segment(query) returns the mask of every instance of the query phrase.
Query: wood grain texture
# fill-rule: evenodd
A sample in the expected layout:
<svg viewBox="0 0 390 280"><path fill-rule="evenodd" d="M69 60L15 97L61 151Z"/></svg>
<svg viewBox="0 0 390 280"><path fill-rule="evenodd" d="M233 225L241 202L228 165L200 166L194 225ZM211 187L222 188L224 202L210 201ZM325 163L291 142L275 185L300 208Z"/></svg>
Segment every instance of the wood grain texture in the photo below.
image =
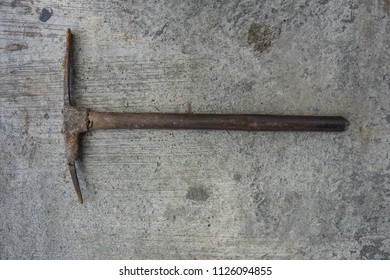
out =
<svg viewBox="0 0 390 280"><path fill-rule="evenodd" d="M389 11L378 1L364 1L354 5L338 1L320 1L285 3L281 1L184 1L149 1L139 4L127 1L0 1L0 259L350 259L389 259L389 253L389 135ZM81 206L77 203L66 165L62 133L62 62L65 44L65 31L69 26L74 34L72 94L75 104L101 111L134 112L177 112L342 115L351 120L351 128L344 134L257 133L213 131L100 131L86 134L81 140L82 153L78 168L85 204ZM268 47L260 52L255 47L261 44ZM269 30L281 30L265 38ZM248 40L248 31L256 32Z"/></svg>

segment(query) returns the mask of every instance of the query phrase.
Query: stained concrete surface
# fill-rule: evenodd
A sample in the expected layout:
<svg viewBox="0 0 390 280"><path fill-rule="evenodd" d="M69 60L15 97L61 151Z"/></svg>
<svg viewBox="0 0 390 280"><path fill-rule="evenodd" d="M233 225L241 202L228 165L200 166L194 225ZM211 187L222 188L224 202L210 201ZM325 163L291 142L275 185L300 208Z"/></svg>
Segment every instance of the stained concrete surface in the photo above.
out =
<svg viewBox="0 0 390 280"><path fill-rule="evenodd" d="M390 259L390 164L389 159L390 95L390 4L388 0L318 1L147 1L141 4L129 1L0 1L0 259L215 259ZM319 133L192 131L100 131L86 134L82 139L82 157L78 167L85 204L78 204L66 166L61 128L62 87L63 77L62 61L67 27L71 27L75 38L72 90L75 104L97 110L127 112L184 112L342 115L351 121L350 129L343 133Z"/></svg>

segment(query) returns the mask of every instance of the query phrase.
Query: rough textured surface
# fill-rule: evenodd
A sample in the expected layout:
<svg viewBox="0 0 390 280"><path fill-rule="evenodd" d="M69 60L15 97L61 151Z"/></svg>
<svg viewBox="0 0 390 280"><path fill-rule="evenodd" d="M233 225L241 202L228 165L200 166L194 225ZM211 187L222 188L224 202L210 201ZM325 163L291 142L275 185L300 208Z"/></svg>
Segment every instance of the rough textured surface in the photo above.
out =
<svg viewBox="0 0 390 280"><path fill-rule="evenodd" d="M313 259L390 259L390 168L389 155L390 101L390 33L388 0L318 1L179 1L147 1L141 5L127 1L15 1L0 1L0 258L5 259L109 259L113 258L152 259L262 258ZM77 105L103 111L142 111L343 115L352 122L346 133L270 133L179 131L100 131L85 135L82 140L82 160L78 167L85 205L77 202L66 164L61 125L63 70L61 65L65 46L65 30L68 26L75 35L75 47L73 77L73 98Z"/></svg>

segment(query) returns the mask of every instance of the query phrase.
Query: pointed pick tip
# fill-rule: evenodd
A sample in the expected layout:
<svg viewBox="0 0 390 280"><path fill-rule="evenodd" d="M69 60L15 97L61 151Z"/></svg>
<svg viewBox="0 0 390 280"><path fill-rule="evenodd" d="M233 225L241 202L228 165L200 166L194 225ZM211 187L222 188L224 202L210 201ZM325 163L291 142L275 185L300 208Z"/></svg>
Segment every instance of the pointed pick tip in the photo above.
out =
<svg viewBox="0 0 390 280"><path fill-rule="evenodd" d="M83 204L83 200L81 190L79 184L79 183L75 166L75 162L71 163L68 163L69 169L71 176L74 187L75 190L78 198L78 201L82 204Z"/></svg>
<svg viewBox="0 0 390 280"><path fill-rule="evenodd" d="M76 188L76 185L75 188L78 200L80 204L83 204L83 199L80 187L79 188L79 184Z"/></svg>
<svg viewBox="0 0 390 280"><path fill-rule="evenodd" d="M79 204L83 204L83 199L81 194L82 193L78 194L78 201L81 203Z"/></svg>

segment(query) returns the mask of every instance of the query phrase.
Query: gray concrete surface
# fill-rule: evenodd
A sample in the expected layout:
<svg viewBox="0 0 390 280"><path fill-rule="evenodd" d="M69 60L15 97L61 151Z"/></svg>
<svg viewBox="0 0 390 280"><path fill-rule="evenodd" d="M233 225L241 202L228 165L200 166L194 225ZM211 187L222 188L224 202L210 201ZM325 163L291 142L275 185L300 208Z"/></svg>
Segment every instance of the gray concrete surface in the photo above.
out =
<svg viewBox="0 0 390 280"><path fill-rule="evenodd" d="M148 1L141 4L128 1L14 1L0 1L0 259L7 259L311 259L389 259L390 243L389 129L390 125L390 49L389 0L317 1ZM78 167L85 204L78 204L66 166L62 134L62 62L66 27L71 27L75 35L73 86L75 104L102 111L137 112L148 111L173 112L249 113L341 115L351 120L350 129L344 133L261 133L210 131L102 131L86 134L82 140L82 159Z"/></svg>

